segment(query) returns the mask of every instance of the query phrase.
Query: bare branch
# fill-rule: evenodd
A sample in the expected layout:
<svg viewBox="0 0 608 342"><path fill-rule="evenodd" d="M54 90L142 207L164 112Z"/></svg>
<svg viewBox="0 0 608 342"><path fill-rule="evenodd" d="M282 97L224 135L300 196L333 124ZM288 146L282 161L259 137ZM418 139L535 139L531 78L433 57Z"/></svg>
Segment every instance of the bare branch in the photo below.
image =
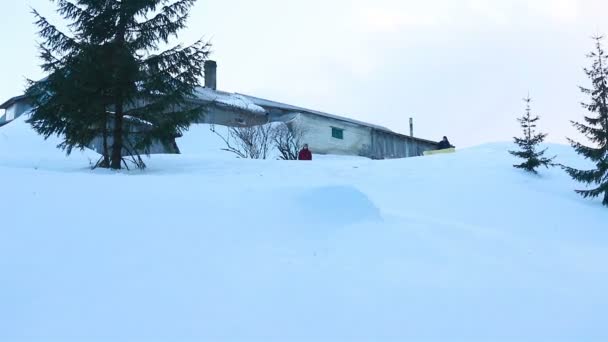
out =
<svg viewBox="0 0 608 342"><path fill-rule="evenodd" d="M297 160L299 152L303 144L303 139L305 132L301 125L294 123L286 124L288 123L282 123L274 128L273 142L280 154L280 159L285 160Z"/></svg>
<svg viewBox="0 0 608 342"><path fill-rule="evenodd" d="M235 127L229 127L227 136L223 136L212 127L212 131L222 139L226 145L224 150L236 154L239 158L248 159L267 159L273 146L273 140L275 133L273 125L269 124L261 125L246 125Z"/></svg>

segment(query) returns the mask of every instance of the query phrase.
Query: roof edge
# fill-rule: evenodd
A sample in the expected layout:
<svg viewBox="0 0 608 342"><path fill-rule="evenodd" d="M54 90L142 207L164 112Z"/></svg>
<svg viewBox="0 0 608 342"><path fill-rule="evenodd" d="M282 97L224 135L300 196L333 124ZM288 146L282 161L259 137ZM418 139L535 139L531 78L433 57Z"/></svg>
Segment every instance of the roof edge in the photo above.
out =
<svg viewBox="0 0 608 342"><path fill-rule="evenodd" d="M318 111L283 103L241 93L235 93L252 99L268 102L267 106L271 107L275 103L278 109L289 109L301 112L305 114L324 116L335 120L362 125L378 131L408 139L433 144L438 144L438 142L427 139L420 138L396 132L388 128L378 125L333 114ZM263 106L261 103L257 105ZM284 105L284 108L280 107Z"/></svg>
<svg viewBox="0 0 608 342"><path fill-rule="evenodd" d="M19 101L27 98L26 95L19 95L21 96L16 96L9 99L0 105L0 109L6 109L15 103Z"/></svg>

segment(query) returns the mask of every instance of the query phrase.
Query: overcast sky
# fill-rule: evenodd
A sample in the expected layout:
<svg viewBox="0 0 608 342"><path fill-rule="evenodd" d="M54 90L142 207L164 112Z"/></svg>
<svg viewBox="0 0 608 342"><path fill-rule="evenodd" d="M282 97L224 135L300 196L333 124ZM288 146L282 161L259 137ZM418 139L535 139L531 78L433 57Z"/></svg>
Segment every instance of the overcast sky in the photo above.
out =
<svg viewBox="0 0 608 342"><path fill-rule="evenodd" d="M608 1L604 0L199 0L192 11L189 26L175 42L190 43L203 35L213 42L213 59L218 61L218 87L223 90L243 93L337 114L386 126L398 132L408 133L408 117L415 117L415 135L435 140L446 134L456 146L468 146L487 142L509 140L520 131L515 119L524 111L522 99L530 92L534 100L534 110L542 116L541 125L553 142L564 142L566 137L575 134L569 123L570 119L579 119L584 113L579 104L584 99L578 90L578 85L588 85L582 70L588 63L585 56L593 46L590 36L599 33L607 33ZM3 1L0 14L0 31L2 46L0 101L23 92L25 78L41 78L36 47L36 33L30 6L53 18L53 4L47 0Z"/></svg>

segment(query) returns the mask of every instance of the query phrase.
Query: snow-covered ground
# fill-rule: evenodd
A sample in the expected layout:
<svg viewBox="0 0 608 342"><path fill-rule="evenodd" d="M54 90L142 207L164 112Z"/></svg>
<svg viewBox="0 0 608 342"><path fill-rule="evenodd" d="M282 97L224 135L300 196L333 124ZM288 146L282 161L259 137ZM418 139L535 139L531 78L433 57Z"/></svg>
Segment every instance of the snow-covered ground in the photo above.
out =
<svg viewBox="0 0 608 342"><path fill-rule="evenodd" d="M0 226L0 341L604 341L608 340L608 210L597 201L583 200L571 190L577 187L560 169L544 170L539 178L511 168L513 160L506 152L510 144L489 144L448 155L388 161L341 157L316 157L314 162L243 161L219 150L221 143L205 126L194 127L179 143L185 155L152 157L148 170L117 173L87 168L97 157L92 151L78 152L66 159L55 147L56 140L43 141L20 119L0 129L0 183L2 206ZM559 156L559 163L586 165L567 146L551 145L550 152Z"/></svg>

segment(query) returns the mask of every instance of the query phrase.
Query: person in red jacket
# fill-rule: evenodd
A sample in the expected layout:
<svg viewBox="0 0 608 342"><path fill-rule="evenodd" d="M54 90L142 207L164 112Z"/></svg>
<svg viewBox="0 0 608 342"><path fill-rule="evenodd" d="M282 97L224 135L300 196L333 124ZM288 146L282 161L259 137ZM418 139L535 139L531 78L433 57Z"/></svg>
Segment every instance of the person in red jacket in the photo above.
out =
<svg viewBox="0 0 608 342"><path fill-rule="evenodd" d="M303 148L299 153L298 160L312 161L312 154L308 147L308 144L304 144Z"/></svg>

